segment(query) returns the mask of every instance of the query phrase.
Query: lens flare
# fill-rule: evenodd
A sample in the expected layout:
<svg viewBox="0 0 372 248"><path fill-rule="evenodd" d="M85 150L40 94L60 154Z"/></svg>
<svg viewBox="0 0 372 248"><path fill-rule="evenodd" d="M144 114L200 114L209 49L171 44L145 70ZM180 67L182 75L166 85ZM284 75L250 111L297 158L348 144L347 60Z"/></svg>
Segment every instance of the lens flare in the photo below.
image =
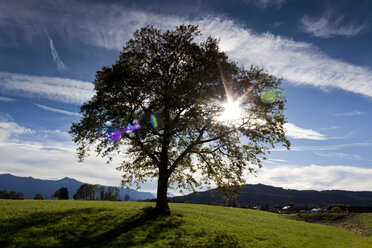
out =
<svg viewBox="0 0 372 248"><path fill-rule="evenodd" d="M114 130L109 132L108 137L110 140L114 141L118 141L121 137L122 134L130 132L139 130L140 129L140 125L139 123L135 123L124 129L120 130Z"/></svg>
<svg viewBox="0 0 372 248"><path fill-rule="evenodd" d="M261 96L261 100L263 103L268 104L275 102L279 97L279 92L273 89L269 89L265 91L264 91L262 95Z"/></svg>
<svg viewBox="0 0 372 248"><path fill-rule="evenodd" d="M120 130L115 130L109 133L109 138L112 140L117 140L121 138L121 134L122 134Z"/></svg>
<svg viewBox="0 0 372 248"><path fill-rule="evenodd" d="M157 128L158 126L158 121L155 115L153 114L151 114L150 117L150 122L153 128Z"/></svg>

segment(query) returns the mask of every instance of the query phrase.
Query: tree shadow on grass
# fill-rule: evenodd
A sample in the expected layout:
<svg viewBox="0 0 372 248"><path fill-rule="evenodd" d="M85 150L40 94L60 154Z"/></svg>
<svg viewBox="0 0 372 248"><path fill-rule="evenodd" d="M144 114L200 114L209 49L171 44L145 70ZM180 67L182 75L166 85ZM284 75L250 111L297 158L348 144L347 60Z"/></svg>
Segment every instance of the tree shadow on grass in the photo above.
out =
<svg viewBox="0 0 372 248"><path fill-rule="evenodd" d="M111 209L86 208L82 209L76 209L60 212L40 212L9 219L4 219L0 220L0 247L38 247L42 246L47 247L118 247L141 246L156 242L162 239L164 233L172 229L179 227L183 221L180 215L164 216L160 216L155 213L152 208L143 208L141 212L126 218L117 215L121 214ZM48 239L55 242L48 243Z"/></svg>
<svg viewBox="0 0 372 248"><path fill-rule="evenodd" d="M54 234L52 229L47 233L44 231L37 231L37 230L47 226L58 224L62 219L71 219L83 213L87 215L99 210L92 208L85 208L83 209L74 209L66 211L52 212L35 212L27 215L23 215L19 217L4 219L0 219L0 247L6 247L10 246L19 247L36 247L40 245L36 243L38 242L33 242L31 238L39 238L42 236L53 236ZM18 239L15 243L14 239ZM31 232L30 229L34 229Z"/></svg>
<svg viewBox="0 0 372 248"><path fill-rule="evenodd" d="M85 232L72 242L70 241L64 242L63 246L84 247L116 247L145 246L143 245L154 243L161 239L167 231L178 228L183 222L180 215L162 216L155 213L153 208L149 207L147 208L143 208L140 214L126 219L120 223L118 223L108 230L97 235L89 230Z"/></svg>
<svg viewBox="0 0 372 248"><path fill-rule="evenodd" d="M142 247L146 246L163 247L241 247L236 236L223 233L204 232L200 233L189 230L183 229L182 226L184 219L182 215L174 213L170 216L160 216L155 213L153 208L143 208L140 212L126 213L128 217L119 215L125 213L108 208L87 208L56 212L38 212L11 219L0 219L0 247Z"/></svg>

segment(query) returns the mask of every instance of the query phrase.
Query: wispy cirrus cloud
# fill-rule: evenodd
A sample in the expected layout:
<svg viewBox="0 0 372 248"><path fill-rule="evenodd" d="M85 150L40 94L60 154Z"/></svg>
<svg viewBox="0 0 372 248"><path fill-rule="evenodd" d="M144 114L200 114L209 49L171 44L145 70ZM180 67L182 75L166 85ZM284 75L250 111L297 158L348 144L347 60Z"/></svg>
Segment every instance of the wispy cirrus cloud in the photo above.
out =
<svg viewBox="0 0 372 248"><path fill-rule="evenodd" d="M42 98L64 103L75 104L79 105L91 99L94 94L92 83L71 79L54 77L36 76L4 72L0 72L0 92L8 93L25 97Z"/></svg>
<svg viewBox="0 0 372 248"><path fill-rule="evenodd" d="M358 26L351 24L344 24L343 20L345 20L343 16L337 18L333 20L328 16L318 17L310 17L305 15L301 19L301 30L304 32L309 33L317 37L326 38L330 38L336 36L343 36L350 37L355 36L359 34L366 29L366 25L358 25Z"/></svg>
<svg viewBox="0 0 372 248"><path fill-rule="evenodd" d="M68 111L55 108L49 107L44 105L38 104L34 104L37 106L42 109L49 111L63 114L68 115L77 116L80 114L78 113Z"/></svg>
<svg viewBox="0 0 372 248"><path fill-rule="evenodd" d="M352 110L354 111L344 112L338 112L340 113L331 112L330 114L334 116L356 116L365 115L365 113L361 111L357 110Z"/></svg>
<svg viewBox="0 0 372 248"><path fill-rule="evenodd" d="M323 134L311 129L307 129L299 127L292 123L286 123L284 126L287 137L288 136L295 139L300 139L319 140L327 140L327 136Z"/></svg>
<svg viewBox="0 0 372 248"><path fill-rule="evenodd" d="M326 153L320 152L315 152L316 155L323 157L339 158L341 159L358 160L362 160L361 156L358 154L343 153L339 152L330 152Z"/></svg>
<svg viewBox="0 0 372 248"><path fill-rule="evenodd" d="M32 129L26 128L12 121L0 121L0 143L7 140L12 137L25 134L32 134L36 132Z"/></svg>
<svg viewBox="0 0 372 248"><path fill-rule="evenodd" d="M16 101L16 99L7 97L0 96L0 101L7 102L12 102Z"/></svg>
<svg viewBox="0 0 372 248"><path fill-rule="evenodd" d="M60 58L56 49L55 49L53 40L49 37L49 43L51 52L53 59L56 64L57 68L57 70L61 72L67 69L67 68Z"/></svg>
<svg viewBox="0 0 372 248"><path fill-rule="evenodd" d="M286 0L242 0L245 2L252 3L259 8L266 8L274 6L278 8L280 8L288 1Z"/></svg>
<svg viewBox="0 0 372 248"><path fill-rule="evenodd" d="M130 38L133 31L146 25L152 25L163 30L173 28L177 25L190 23L198 25L204 37L211 36L221 39L220 46L232 59L247 67L253 64L264 68L270 73L282 78L290 83L298 85L308 85L321 88L335 88L372 97L372 68L365 66L356 65L329 56L312 44L293 40L288 38L267 33L256 33L250 29L230 19L212 14L203 18L191 18L187 16L160 14L126 7L116 4L93 4L70 2L74 4L74 9L65 10L70 5L59 2L49 3L48 8L62 10L56 14L60 21L46 27L59 33L68 40L79 41L92 45L110 49L121 50L125 42ZM37 11L38 18L46 25L50 20L49 10L30 10L27 4L17 6L22 10L12 15L6 14L0 23L10 24L10 20L17 19L17 22L30 22L35 15L33 11ZM30 32L25 29L25 33Z"/></svg>

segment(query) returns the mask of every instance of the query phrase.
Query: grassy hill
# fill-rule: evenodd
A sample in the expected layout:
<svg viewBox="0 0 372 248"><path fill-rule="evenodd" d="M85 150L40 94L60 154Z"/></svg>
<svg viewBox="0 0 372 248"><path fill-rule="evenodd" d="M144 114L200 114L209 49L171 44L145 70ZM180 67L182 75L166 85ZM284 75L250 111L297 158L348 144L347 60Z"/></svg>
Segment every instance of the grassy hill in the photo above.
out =
<svg viewBox="0 0 372 248"><path fill-rule="evenodd" d="M150 210L154 203L135 202L75 201L71 200L66 201L50 200L41 201L31 200L0 200L0 247L147 247L266 247L285 248L312 247L316 248L325 247L329 248L336 247L372 247L372 237L356 235L355 233L333 226L310 223L288 219L272 213L245 209L228 208L216 206L185 204L171 204L172 217L153 217ZM372 225L372 215L364 214L354 217L363 220L365 225Z"/></svg>

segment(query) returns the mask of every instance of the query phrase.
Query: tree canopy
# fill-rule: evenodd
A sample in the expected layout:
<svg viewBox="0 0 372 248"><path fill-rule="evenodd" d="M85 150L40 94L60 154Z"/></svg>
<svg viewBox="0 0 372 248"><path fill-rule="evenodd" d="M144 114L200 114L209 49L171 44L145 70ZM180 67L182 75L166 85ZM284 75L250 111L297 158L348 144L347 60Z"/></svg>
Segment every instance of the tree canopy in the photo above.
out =
<svg viewBox="0 0 372 248"><path fill-rule="evenodd" d="M95 96L81 107L82 118L79 122L73 123L70 132L79 146L77 150L80 161L84 160L92 146L95 152L111 162L114 156L125 155L118 169L123 172L122 181L124 186L139 185L149 179L158 178L157 209L161 211L169 211L167 200L167 188L172 187L182 189L193 190L202 185L215 185L221 188L243 185L247 174L254 172L254 166L261 167L262 160L275 144L280 143L289 148L289 142L286 138L283 126L285 122L284 109L286 101L282 95L281 81L258 68L251 66L248 70L228 59L227 55L219 49L217 39L208 36L203 42L196 25L181 25L172 30L162 31L148 26L136 31L124 48L115 64L103 68L97 72L94 84Z"/></svg>
<svg viewBox="0 0 372 248"><path fill-rule="evenodd" d="M58 198L60 200L65 200L69 199L69 195L68 190L66 187L62 187L56 191L52 196L54 198Z"/></svg>

